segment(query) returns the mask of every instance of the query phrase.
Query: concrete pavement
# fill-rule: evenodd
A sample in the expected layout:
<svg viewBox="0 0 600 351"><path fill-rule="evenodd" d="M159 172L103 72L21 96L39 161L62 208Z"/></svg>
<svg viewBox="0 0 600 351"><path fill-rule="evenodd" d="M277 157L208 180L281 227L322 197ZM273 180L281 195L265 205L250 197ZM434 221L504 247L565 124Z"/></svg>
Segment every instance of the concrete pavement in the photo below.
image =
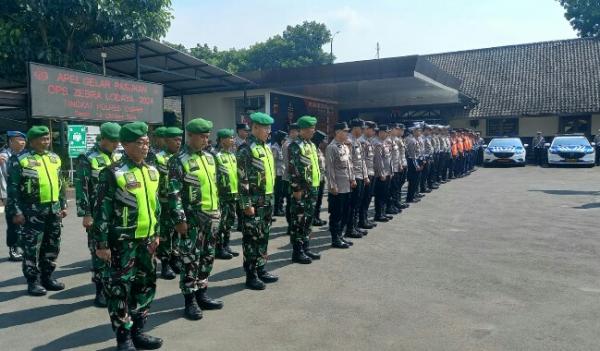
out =
<svg viewBox="0 0 600 351"><path fill-rule="evenodd" d="M158 281L158 293L149 322L153 334L165 338L165 350L521 350L597 350L600 342L600 268L598 236L598 217L600 213L600 169L545 169L527 167L481 169L469 177L452 181L429 195L389 223L381 224L348 250L331 249L327 229L316 229L314 244L323 255L323 259L305 267L290 262L291 251L281 217L275 224L270 245L271 261L267 266L281 276L280 282L261 292L245 290L240 257L230 261L217 261L210 282L209 295L223 299L225 306L222 311L206 311L203 320L191 322L182 318L183 297L179 293L177 281ZM111 350L115 345L106 310L92 307L93 289L90 280L85 235L73 208L66 221L57 275L67 284L67 289L41 298L27 296L19 264L8 262L5 248L0 253L0 339L6 350ZM240 233L234 233L234 248L240 252ZM1 219L0 231L4 232L5 222Z"/></svg>

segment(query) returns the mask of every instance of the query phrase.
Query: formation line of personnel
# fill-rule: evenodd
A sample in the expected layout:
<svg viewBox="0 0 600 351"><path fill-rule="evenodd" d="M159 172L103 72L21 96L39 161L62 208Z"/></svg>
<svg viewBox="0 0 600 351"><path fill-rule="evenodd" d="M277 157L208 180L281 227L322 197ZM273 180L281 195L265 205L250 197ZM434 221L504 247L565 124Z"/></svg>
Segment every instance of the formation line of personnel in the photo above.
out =
<svg viewBox="0 0 600 351"><path fill-rule="evenodd" d="M403 124L379 124L359 119L335 124L333 138L329 143L327 133L316 130L317 118L303 115L287 131L270 132L274 119L264 112L250 115L251 125L237 124L237 137L231 129L217 130L215 145L211 145L212 122L200 117L187 122L184 131L177 127L156 128L152 147L146 123L134 122L122 125L110 122L102 124L96 146L78 158L75 181L77 213L86 232L92 267L92 281L97 289L93 304L107 309L119 350L156 349L162 346L162 339L146 334L144 328L156 292L157 270L160 261L160 276L167 281L179 278L185 319L200 320L204 310L222 309L224 303L208 296L209 279L215 259L232 259L239 255L229 245L236 219L242 234L242 253L247 289L262 290L279 278L267 270L270 229L276 216L285 216L294 263L309 264L322 257L310 245L313 227L329 224L332 248L347 249L354 244L350 239L361 239L378 223L387 222L448 180L469 175L475 168L477 135L467 130L451 130L448 126L417 124L407 129ZM61 176L61 158L50 150L50 132L46 126L34 126L27 133L27 147L9 159L7 214L12 226L18 226L23 254L22 266L29 294L37 296L64 289L64 284L52 277L59 252L63 219L67 214L66 183ZM328 222L319 218L326 186L329 217ZM374 198L374 217L368 211ZM407 181L406 196L402 190Z"/></svg>

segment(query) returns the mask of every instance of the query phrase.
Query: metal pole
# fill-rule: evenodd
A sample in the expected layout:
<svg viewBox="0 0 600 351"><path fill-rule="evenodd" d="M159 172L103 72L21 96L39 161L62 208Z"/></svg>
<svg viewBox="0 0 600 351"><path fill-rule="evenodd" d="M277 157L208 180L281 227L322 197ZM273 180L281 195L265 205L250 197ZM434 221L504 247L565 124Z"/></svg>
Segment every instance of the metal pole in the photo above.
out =
<svg viewBox="0 0 600 351"><path fill-rule="evenodd" d="M332 65L333 63L333 41L335 36L340 33L340 31L336 31L331 37L330 46L330 59Z"/></svg>
<svg viewBox="0 0 600 351"><path fill-rule="evenodd" d="M50 118L49 123L50 141L50 150L53 151L53 143L54 145L53 134L52 121Z"/></svg>
<svg viewBox="0 0 600 351"><path fill-rule="evenodd" d="M332 38L330 42L330 60L332 64L333 62L333 35Z"/></svg>
<svg viewBox="0 0 600 351"><path fill-rule="evenodd" d="M135 44L135 50L136 60L135 58L136 66L136 76L139 81L141 79L140 62L139 42L140 41L136 41Z"/></svg>
<svg viewBox="0 0 600 351"><path fill-rule="evenodd" d="M104 76L106 76L106 63L107 53L105 52L101 52L102 63L103 75Z"/></svg>

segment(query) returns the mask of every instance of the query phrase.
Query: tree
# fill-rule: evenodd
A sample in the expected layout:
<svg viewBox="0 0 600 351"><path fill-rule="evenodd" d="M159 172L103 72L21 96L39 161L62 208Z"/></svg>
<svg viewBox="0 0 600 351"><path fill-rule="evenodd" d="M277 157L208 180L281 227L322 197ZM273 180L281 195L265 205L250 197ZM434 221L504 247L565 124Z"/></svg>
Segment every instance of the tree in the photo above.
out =
<svg viewBox="0 0 600 351"><path fill-rule="evenodd" d="M596 38L600 37L600 0L558 0L565 9L565 18L569 21L571 25L577 32L578 36L583 37L592 37Z"/></svg>
<svg viewBox="0 0 600 351"><path fill-rule="evenodd" d="M206 44L200 45L190 49L190 54L209 63L234 72L238 72L267 69L300 67L304 66L329 64L333 62L329 54L323 50L323 46L331 41L331 33L324 24L306 21L299 25L288 26L284 32L269 38L263 42L259 42L246 49L232 49L221 51L216 47L210 47Z"/></svg>
<svg viewBox="0 0 600 351"><path fill-rule="evenodd" d="M171 0L142 0L138 1L118 0L12 0L0 2L0 77L20 81L24 81L25 71L25 62L32 61L67 67L84 69L89 68L82 57L85 48L97 43L118 41L135 38L148 37L157 39L166 34L172 18L170 11Z"/></svg>

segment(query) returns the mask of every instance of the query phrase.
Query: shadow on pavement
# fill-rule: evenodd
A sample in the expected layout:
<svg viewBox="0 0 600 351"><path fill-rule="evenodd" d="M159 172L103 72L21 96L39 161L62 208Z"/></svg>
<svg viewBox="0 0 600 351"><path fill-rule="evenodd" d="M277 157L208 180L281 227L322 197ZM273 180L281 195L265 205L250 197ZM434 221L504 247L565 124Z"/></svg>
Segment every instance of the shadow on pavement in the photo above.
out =
<svg viewBox="0 0 600 351"><path fill-rule="evenodd" d="M542 192L551 195L600 195L600 191L586 191L566 190L529 190L527 191L534 192Z"/></svg>
<svg viewBox="0 0 600 351"><path fill-rule="evenodd" d="M80 330L64 336L52 341L45 345L41 345L32 349L32 351L56 351L75 348L106 341L114 339L115 337L109 324L100 325ZM114 350L114 347L104 348L104 350Z"/></svg>
<svg viewBox="0 0 600 351"><path fill-rule="evenodd" d="M62 266L51 276L58 279L87 272L91 271L90 270L89 265L89 261L85 260L87 261L82 261L63 266ZM4 281L0 281L0 288L18 285L22 286L24 292L26 289L26 281L23 276L19 276ZM14 267L21 273L21 266L22 265L18 264ZM0 297L0 302L5 300L1 300Z"/></svg>
<svg viewBox="0 0 600 351"><path fill-rule="evenodd" d="M600 208L600 203L596 202L598 203L589 203L581 205L582 206L572 207L575 209L587 209Z"/></svg>
<svg viewBox="0 0 600 351"><path fill-rule="evenodd" d="M69 304L56 304L26 309L0 314L0 329L15 326L27 324L67 314L79 309L90 307L90 301L84 300Z"/></svg>

